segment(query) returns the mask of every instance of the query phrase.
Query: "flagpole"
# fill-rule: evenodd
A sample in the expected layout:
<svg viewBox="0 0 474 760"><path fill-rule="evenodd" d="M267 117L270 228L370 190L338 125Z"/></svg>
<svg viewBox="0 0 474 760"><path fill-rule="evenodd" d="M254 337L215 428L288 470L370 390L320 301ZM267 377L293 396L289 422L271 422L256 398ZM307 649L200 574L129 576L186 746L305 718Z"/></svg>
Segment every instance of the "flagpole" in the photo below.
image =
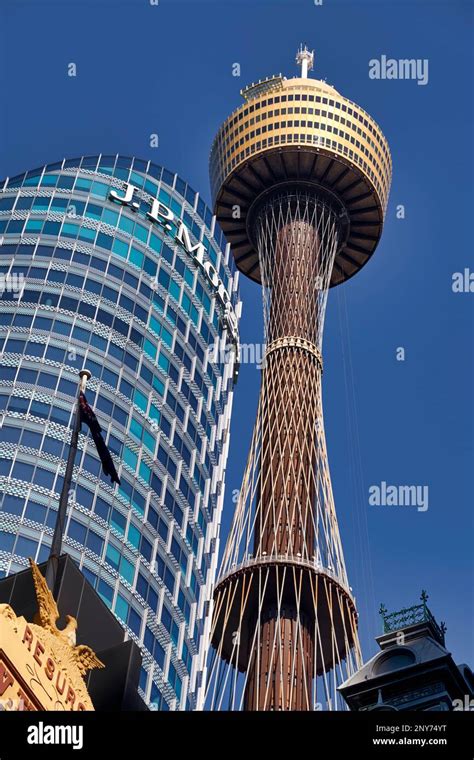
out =
<svg viewBox="0 0 474 760"><path fill-rule="evenodd" d="M48 587L54 595L63 537L66 520L68 500L70 491L74 466L77 452L79 435L81 428L80 399L80 394L85 392L87 380L91 378L91 373L88 369L83 369L78 372L80 379L74 409L74 420L64 478L63 486L61 492L52 543L47 563L45 576Z"/></svg>

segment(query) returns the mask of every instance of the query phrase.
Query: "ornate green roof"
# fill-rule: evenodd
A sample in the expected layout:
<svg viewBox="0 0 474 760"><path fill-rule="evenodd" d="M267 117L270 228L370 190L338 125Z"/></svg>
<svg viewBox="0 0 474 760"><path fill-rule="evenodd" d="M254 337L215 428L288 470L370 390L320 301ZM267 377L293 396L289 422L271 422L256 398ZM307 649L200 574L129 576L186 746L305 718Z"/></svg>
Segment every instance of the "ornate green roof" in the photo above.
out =
<svg viewBox="0 0 474 760"><path fill-rule="evenodd" d="M421 603L408 608L404 608L395 612L389 613L382 602L379 611L383 621L383 629L385 634L393 631L397 631L405 627L417 624L423 622L430 622L440 640L444 644L445 638L446 626L443 621L439 626L427 605L428 595L423 589L420 596Z"/></svg>

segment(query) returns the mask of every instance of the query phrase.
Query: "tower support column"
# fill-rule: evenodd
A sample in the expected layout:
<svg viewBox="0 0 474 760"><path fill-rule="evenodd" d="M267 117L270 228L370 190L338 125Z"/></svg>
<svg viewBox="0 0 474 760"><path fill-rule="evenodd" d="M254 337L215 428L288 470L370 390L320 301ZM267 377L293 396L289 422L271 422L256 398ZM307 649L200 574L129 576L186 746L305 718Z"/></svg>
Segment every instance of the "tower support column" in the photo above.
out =
<svg viewBox="0 0 474 760"><path fill-rule="evenodd" d="M260 404L262 437L260 456L260 484L254 545L254 556L313 560L315 544L315 504L318 476L317 422L321 413L320 402L321 361L317 344L320 327L318 320L318 292L322 279L322 263L332 252L321 249L321 238L327 244L329 235L320 229L322 220L335 226L330 210L318 205L317 196L289 192L271 199L262 207L256 223L261 231L259 254L268 292L267 332L269 348L263 372ZM311 687L313 675L314 628L310 623L310 611L296 608L296 590L289 589L284 570L280 567L274 571L282 576L276 579L276 586L287 586L286 598L277 605L268 597L257 619L257 642L250 654L245 706L248 710L311 710Z"/></svg>

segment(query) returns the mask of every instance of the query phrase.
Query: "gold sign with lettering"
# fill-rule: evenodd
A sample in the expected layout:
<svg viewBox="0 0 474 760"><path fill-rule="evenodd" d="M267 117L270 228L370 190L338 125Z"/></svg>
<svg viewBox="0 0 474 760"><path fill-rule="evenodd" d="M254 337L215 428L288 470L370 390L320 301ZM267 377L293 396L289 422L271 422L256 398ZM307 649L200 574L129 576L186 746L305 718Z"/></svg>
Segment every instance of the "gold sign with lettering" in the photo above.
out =
<svg viewBox="0 0 474 760"><path fill-rule="evenodd" d="M38 605L38 612L32 624L23 617L18 617L8 604L0 604L0 707L6 710L62 710L69 711L94 710L93 705L86 688L83 677L89 669L105 667L90 648L83 645L75 646L77 622L72 616L66 616L67 624L61 631L56 625L59 614L54 598L36 564L30 559Z"/></svg>

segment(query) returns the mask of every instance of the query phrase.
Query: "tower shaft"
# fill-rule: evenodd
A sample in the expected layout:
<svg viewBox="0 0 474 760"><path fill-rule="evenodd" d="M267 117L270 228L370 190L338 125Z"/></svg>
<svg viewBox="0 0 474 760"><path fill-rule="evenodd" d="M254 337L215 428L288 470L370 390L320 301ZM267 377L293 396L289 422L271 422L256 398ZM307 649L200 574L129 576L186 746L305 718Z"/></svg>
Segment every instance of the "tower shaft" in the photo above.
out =
<svg viewBox="0 0 474 760"><path fill-rule="evenodd" d="M314 647L312 629L308 619L299 620L295 607L286 607L283 616L279 615L278 609L271 605L261 614L259 636L259 656L253 656L250 662L244 706L244 710L261 711L306 711L311 709L313 658Z"/></svg>
<svg viewBox="0 0 474 760"><path fill-rule="evenodd" d="M263 374L261 401L263 407L261 469L264 476L261 485L259 516L260 525L255 534L255 552L281 555L289 552L295 555L311 556L314 538L313 523L314 480L308 476L315 468L315 449L313 445L318 410L311 393L316 384L319 367L313 355L294 346L288 346L285 339L300 338L310 342L316 350L317 326L312 319L313 310L311 306L317 294L314 272L319 247L317 233L312 225L304 221L286 222L277 233L271 285L272 293L268 331L269 343L266 365Z"/></svg>
<svg viewBox="0 0 474 760"><path fill-rule="evenodd" d="M314 271L319 252L319 241L316 229L307 220L284 221L276 233L276 241L272 266L272 296L268 330L270 352L264 371L262 387L263 427L261 470L264 476L260 494L259 519L254 545L255 554L311 556L314 542L314 514L315 481L309 475L316 467L316 449L313 445L318 409L311 391L318 384L315 375L321 371L314 356L295 347L285 350L286 338L301 338L314 344L317 337L317 325L312 318L313 303L317 295ZM245 709L308 710L311 705L311 679L313 671L313 636L306 614L301 612L301 629L297 624L296 604L290 600L282 613L270 602L262 612L259 624L260 657L252 657L245 700ZM270 657L274 639L278 641L277 657Z"/></svg>

